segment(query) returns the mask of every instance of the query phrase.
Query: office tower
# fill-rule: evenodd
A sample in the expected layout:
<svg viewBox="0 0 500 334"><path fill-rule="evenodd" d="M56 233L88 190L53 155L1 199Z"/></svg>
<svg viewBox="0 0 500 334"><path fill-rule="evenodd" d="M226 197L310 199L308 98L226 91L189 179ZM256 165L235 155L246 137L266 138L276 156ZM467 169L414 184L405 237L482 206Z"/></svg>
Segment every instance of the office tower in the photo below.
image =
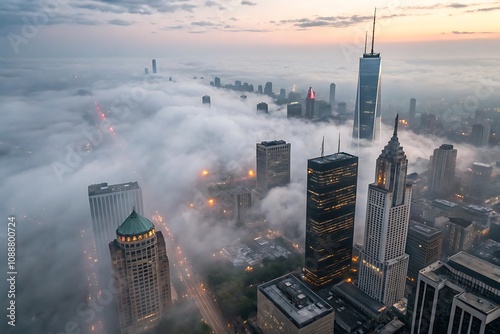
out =
<svg viewBox="0 0 500 334"><path fill-rule="evenodd" d="M474 162L472 166L472 173L471 180L468 193L465 200L472 202L476 204L483 204L485 199L488 195L491 181L491 177L493 169L493 165L478 162Z"/></svg>
<svg viewBox="0 0 500 334"><path fill-rule="evenodd" d="M156 74L157 73L156 60L157 59L152 59L152 70L153 74Z"/></svg>
<svg viewBox="0 0 500 334"><path fill-rule="evenodd" d="M411 282L416 282L418 278L418 272L422 269L433 263L441 258L443 238L441 230L416 222L411 222L409 225L406 247L406 252L409 256L409 263L407 276Z"/></svg>
<svg viewBox="0 0 500 334"><path fill-rule="evenodd" d="M258 286L257 293L257 323L264 334L333 334L334 320L334 312L331 306L306 286L297 278L291 274L288 274Z"/></svg>
<svg viewBox="0 0 500 334"><path fill-rule="evenodd" d="M343 115L347 114L347 106L345 102L339 102L337 108L338 114Z"/></svg>
<svg viewBox="0 0 500 334"><path fill-rule="evenodd" d="M290 103L296 102L300 102L301 100L301 94L297 92L293 91L291 91L288 95L288 99Z"/></svg>
<svg viewBox="0 0 500 334"><path fill-rule="evenodd" d="M169 261L167 256L165 240L161 232L155 232L155 227L152 222L133 211L116 230L116 239L108 244L111 256L113 272L113 280L117 290L116 296L121 334L129 334L148 333L157 326L171 302L170 288Z"/></svg>
<svg viewBox="0 0 500 334"><path fill-rule="evenodd" d="M110 240L114 239L116 230L121 223L128 217L133 208L140 214L143 214L143 210L142 191L137 182L130 182L121 184L111 185L107 183L96 184L88 186L88 192L93 231L97 258L107 266L107 261L109 257L107 253L107 246Z"/></svg>
<svg viewBox="0 0 500 334"><path fill-rule="evenodd" d="M315 105L315 93L312 89L310 86L307 94L305 104L306 102L306 110L305 117L309 119L311 119L315 117L316 116L315 113L314 109Z"/></svg>
<svg viewBox="0 0 500 334"><path fill-rule="evenodd" d="M262 94L263 93L263 89L262 85L258 85L258 93Z"/></svg>
<svg viewBox="0 0 500 334"><path fill-rule="evenodd" d="M335 97L336 87L335 83L331 83L330 85L329 98L329 104L334 108L336 102L335 101Z"/></svg>
<svg viewBox="0 0 500 334"><path fill-rule="evenodd" d="M298 102L293 102L288 104L287 105L287 118L301 118L302 116L302 104Z"/></svg>
<svg viewBox="0 0 500 334"><path fill-rule="evenodd" d="M484 147L488 145L491 128L491 124L474 124L472 127L472 131L470 139L470 143L475 146L478 147Z"/></svg>
<svg viewBox="0 0 500 334"><path fill-rule="evenodd" d="M235 222L235 226L242 226L246 223L251 205L252 205L251 196L251 190L248 188L238 188L232 191L233 197L233 210Z"/></svg>
<svg viewBox="0 0 500 334"><path fill-rule="evenodd" d="M348 275L351 268L351 258L352 254L356 197L358 165L358 157L342 152L337 153L308 160L307 183L306 230L304 274L307 280L316 286L322 286L340 281Z"/></svg>
<svg viewBox="0 0 500 334"><path fill-rule="evenodd" d="M268 114L268 104L264 102L262 102L257 104L257 111L261 113L265 113Z"/></svg>
<svg viewBox="0 0 500 334"><path fill-rule="evenodd" d="M211 103L211 99L210 96L206 95L205 94L202 98L202 103L204 104L208 104L210 107Z"/></svg>
<svg viewBox="0 0 500 334"><path fill-rule="evenodd" d="M393 304L403 298L408 264L408 255L404 253L407 235L411 197L411 185L406 184L407 170L407 160L406 155L397 137L398 121L398 116L396 116L393 135L378 158L376 164L375 182L369 185L365 227L364 244L360 256L360 267L358 283L359 288L376 300L388 306Z"/></svg>
<svg viewBox="0 0 500 334"><path fill-rule="evenodd" d="M280 97L282 98L286 98L286 90L283 88L281 88L280 91Z"/></svg>
<svg viewBox="0 0 500 334"><path fill-rule="evenodd" d="M430 132L432 133L435 129L437 121L436 116L435 114L431 114L423 113L422 115L421 113L420 124L420 128L421 130L425 130L426 132Z"/></svg>
<svg viewBox="0 0 500 334"><path fill-rule="evenodd" d="M256 180L257 178L256 191L263 197L272 187L285 186L290 183L290 166L291 144L281 140L276 140L274 141L265 141L256 144Z"/></svg>
<svg viewBox="0 0 500 334"><path fill-rule="evenodd" d="M481 334L489 334L498 333L500 326L500 285L498 275L500 267L463 252L450 257L446 263L438 261L420 271L418 279L415 304L410 334L476 333Z"/></svg>
<svg viewBox="0 0 500 334"><path fill-rule="evenodd" d="M144 68L144 74L147 75L149 74L149 69L148 68Z"/></svg>
<svg viewBox="0 0 500 334"><path fill-rule="evenodd" d="M461 251L471 251L474 245L476 235L474 226L471 221L466 220L461 218L449 218L447 247L448 255L452 255L457 253Z"/></svg>
<svg viewBox="0 0 500 334"><path fill-rule="evenodd" d="M272 82L266 82L264 89L264 94L268 95L269 96L274 97L273 89L272 86Z"/></svg>
<svg viewBox="0 0 500 334"><path fill-rule="evenodd" d="M416 128L416 119L415 121L416 113L416 100L415 98L411 98L410 101L409 113L409 117L408 121L410 129Z"/></svg>
<svg viewBox="0 0 500 334"><path fill-rule="evenodd" d="M235 83L235 88L239 90L240 88L241 90L242 82L240 80L236 80Z"/></svg>
<svg viewBox="0 0 500 334"><path fill-rule="evenodd" d="M444 198L454 194L455 174L457 154L457 150L453 148L453 145L447 144L442 144L440 147L435 149L432 157L430 182L429 189L432 195L436 197L442 197Z"/></svg>
<svg viewBox="0 0 500 334"><path fill-rule="evenodd" d="M332 106L327 102L322 100L318 100L315 104L315 117L318 118L324 118L332 115Z"/></svg>
<svg viewBox="0 0 500 334"><path fill-rule="evenodd" d="M381 82L381 62L380 53L374 53L375 16L374 14L371 49L371 53L366 53L366 39L365 42L365 51L359 63L359 74L356 99L353 132L353 137L355 146L359 147L359 140L363 139L371 142L378 139L380 130Z"/></svg>
<svg viewBox="0 0 500 334"><path fill-rule="evenodd" d="M221 81L219 77L215 77L214 82L215 86L217 87L221 87Z"/></svg>

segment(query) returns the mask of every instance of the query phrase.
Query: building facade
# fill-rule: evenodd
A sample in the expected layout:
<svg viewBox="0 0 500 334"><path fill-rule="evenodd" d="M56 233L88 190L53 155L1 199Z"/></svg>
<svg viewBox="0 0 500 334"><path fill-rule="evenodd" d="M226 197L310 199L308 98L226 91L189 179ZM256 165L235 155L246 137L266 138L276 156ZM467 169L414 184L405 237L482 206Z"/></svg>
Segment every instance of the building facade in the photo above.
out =
<svg viewBox="0 0 500 334"><path fill-rule="evenodd" d="M406 252L409 256L409 263L407 276L411 282L416 282L418 278L418 274L420 270L439 260L441 257L442 252L443 236L441 231L435 228L416 222L410 222L406 244Z"/></svg>
<svg viewBox="0 0 500 334"><path fill-rule="evenodd" d="M308 160L306 222L305 259L304 273L307 280L318 287L337 282L345 278L349 274L351 267L356 201L358 166L358 157L342 152Z"/></svg>
<svg viewBox="0 0 500 334"><path fill-rule="evenodd" d="M444 144L435 149L432 158L430 183L429 188L433 196L437 197L446 198L454 193L456 161L457 157L457 150L453 148L453 145L448 144Z"/></svg>
<svg viewBox="0 0 500 334"><path fill-rule="evenodd" d="M273 141L265 141L256 144L256 190L261 196L265 196L271 188L279 186L287 186L290 182L290 170L291 148L291 144L281 140L277 140Z"/></svg>
<svg viewBox="0 0 500 334"><path fill-rule="evenodd" d="M403 298L404 294L409 257L404 251L406 242L408 227L411 198L411 185L406 184L407 168L407 159L397 136L398 118L396 116L393 136L383 150L376 163L376 177L375 182L369 185L367 209L365 228L364 245L359 257L360 265L358 287L373 298L386 305L391 305Z"/></svg>
<svg viewBox="0 0 500 334"><path fill-rule="evenodd" d="M111 256L114 283L118 291L116 296L121 334L129 334L148 333L158 325L171 303L169 267L169 262L166 252L165 241L161 232L155 232L155 228L152 222L133 211L116 230L116 239L108 245Z"/></svg>
<svg viewBox="0 0 500 334"><path fill-rule="evenodd" d="M114 239L116 235L116 229L129 215L134 208L139 214L143 215L143 209L142 190L137 182L130 182L121 184L109 185L106 183L96 184L88 186L88 193L93 232L97 258L107 268L109 268L109 258L108 247L109 241Z"/></svg>
<svg viewBox="0 0 500 334"><path fill-rule="evenodd" d="M235 224L237 226L243 226L247 221L250 209L252 204L251 195L251 190L248 188L239 188L232 191L233 197L233 209Z"/></svg>
<svg viewBox="0 0 500 334"><path fill-rule="evenodd" d="M317 116L315 112L315 101L316 95L314 91L313 92L312 87L309 87L305 102L306 106L305 116L306 118L311 119Z"/></svg>
<svg viewBox="0 0 500 334"><path fill-rule="evenodd" d="M291 274L288 274L261 285L257 288L257 321L259 326L264 334L333 334L334 326L334 312L331 306L308 288L301 281Z"/></svg>

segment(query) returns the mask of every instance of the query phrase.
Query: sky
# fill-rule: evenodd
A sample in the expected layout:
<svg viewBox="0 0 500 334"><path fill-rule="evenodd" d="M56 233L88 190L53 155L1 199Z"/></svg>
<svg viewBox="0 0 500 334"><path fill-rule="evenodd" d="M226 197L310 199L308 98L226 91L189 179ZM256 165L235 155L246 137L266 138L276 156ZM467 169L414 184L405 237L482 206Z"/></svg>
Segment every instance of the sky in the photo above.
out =
<svg viewBox="0 0 500 334"><path fill-rule="evenodd" d="M292 2L283 0L266 1L230 0L157 0L145 2L134 0L115 1L111 0L42 0L34 1L6 0L0 4L1 57L65 56L138 56L146 50L159 56L166 54L187 54L201 50L205 52L237 51L244 52L287 46L303 46L334 45L338 47L362 47L366 30L371 36L373 11L377 6L376 46L383 51L385 45L401 43L418 45L430 54L436 51L428 47L433 42L461 42L465 45L474 40L485 48L475 49L477 57L484 57L499 49L486 51L489 42L500 39L499 1L464 1L458 2L416 1L337 1L313 0Z"/></svg>

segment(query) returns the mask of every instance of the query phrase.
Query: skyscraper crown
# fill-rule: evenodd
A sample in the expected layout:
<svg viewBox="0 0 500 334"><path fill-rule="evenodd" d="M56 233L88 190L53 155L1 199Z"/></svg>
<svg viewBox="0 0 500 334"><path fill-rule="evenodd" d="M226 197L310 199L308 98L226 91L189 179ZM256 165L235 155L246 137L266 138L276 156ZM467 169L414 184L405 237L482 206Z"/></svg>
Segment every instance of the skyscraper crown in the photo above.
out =
<svg viewBox="0 0 500 334"><path fill-rule="evenodd" d="M394 127L393 135L387 144L382 151L381 156L380 154L379 159L382 158L390 160L397 160L406 159L406 156L402 146L400 145L399 140L397 135L398 127L398 115L396 115Z"/></svg>
<svg viewBox="0 0 500 334"><path fill-rule="evenodd" d="M154 226L152 222L146 218L136 213L134 209L130 215L126 219L118 228L116 231L117 235L127 237L132 237L141 235L146 234L151 231L152 232L148 236L154 235Z"/></svg>

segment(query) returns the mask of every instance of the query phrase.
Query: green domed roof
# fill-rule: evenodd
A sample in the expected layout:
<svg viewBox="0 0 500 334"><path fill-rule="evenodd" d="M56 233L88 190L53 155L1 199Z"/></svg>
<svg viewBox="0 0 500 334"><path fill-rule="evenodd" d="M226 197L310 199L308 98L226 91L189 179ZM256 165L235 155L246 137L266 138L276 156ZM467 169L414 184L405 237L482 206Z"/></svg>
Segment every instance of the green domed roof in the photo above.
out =
<svg viewBox="0 0 500 334"><path fill-rule="evenodd" d="M118 228L116 232L117 234L125 236L129 236L140 235L148 232L155 228L152 222L144 217L138 214L133 210L131 214L127 218Z"/></svg>

